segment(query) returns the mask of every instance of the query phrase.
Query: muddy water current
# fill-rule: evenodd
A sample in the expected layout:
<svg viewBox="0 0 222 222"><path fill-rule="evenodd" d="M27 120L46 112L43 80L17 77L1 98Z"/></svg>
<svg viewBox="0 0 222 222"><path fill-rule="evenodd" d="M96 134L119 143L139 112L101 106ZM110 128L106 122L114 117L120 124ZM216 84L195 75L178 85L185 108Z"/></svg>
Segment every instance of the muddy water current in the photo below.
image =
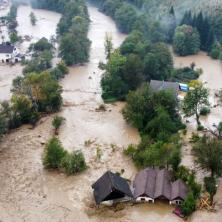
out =
<svg viewBox="0 0 222 222"><path fill-rule="evenodd" d="M118 47L126 36L122 35L117 29L113 21L108 17L99 12L95 7L89 5L89 11L91 22L89 37L92 42L90 57L90 62L84 65L70 68L70 72L62 82L64 105L60 114L66 118L66 122L61 128L59 136L65 148L71 151L79 149L83 151L89 168L85 172L75 176L68 177L61 173L45 171L42 166L41 159L45 143L53 134L51 123L53 116L47 116L40 121L34 130L28 126L24 126L6 136L0 144L0 220L4 222L24 221L43 222L59 221L66 222L89 222L146 222L180 222L179 218L172 214L173 208L164 203L133 205L124 205L114 209L105 207L95 208L90 185L107 170L119 172L124 169L123 177L133 180L136 170L131 160L122 154L123 148L129 144L139 142L139 135L137 131L125 123L121 113L124 103L118 103L111 105L106 105L106 111L100 111L96 109L102 104L100 82L102 73L98 68L99 61L105 61L104 48L103 44L106 31L112 34L114 46ZM32 27L22 18L18 19L20 26L24 25L24 29L17 28L24 34L30 34L32 29L34 38L41 38L43 30L50 30L54 32L51 25L47 28L41 26L42 30L34 32ZM220 215L198 212L193 216L192 221L207 221L212 218L217 222ZM40 10L42 21L50 20L49 24L56 23L58 19L57 14ZM25 12L19 11L27 20L30 8L22 8ZM0 93L8 94L0 87ZM99 149L101 158L97 158ZM222 198L217 198L220 203ZM0 76L3 72L0 68Z"/></svg>

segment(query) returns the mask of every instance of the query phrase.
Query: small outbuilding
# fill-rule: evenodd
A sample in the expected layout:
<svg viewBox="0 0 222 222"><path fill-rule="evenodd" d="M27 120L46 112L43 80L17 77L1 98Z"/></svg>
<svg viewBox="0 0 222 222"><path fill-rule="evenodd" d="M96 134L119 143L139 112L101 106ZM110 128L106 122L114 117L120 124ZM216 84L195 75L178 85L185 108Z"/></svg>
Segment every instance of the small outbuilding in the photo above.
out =
<svg viewBox="0 0 222 222"><path fill-rule="evenodd" d="M125 198L129 199L133 198L133 195L130 188L128 183L127 180L126 180L118 175L113 173L109 171L107 171L104 175L97 180L92 186L92 187L94 190L94 196L96 204L100 204L102 202L107 201L111 201L120 200Z"/></svg>

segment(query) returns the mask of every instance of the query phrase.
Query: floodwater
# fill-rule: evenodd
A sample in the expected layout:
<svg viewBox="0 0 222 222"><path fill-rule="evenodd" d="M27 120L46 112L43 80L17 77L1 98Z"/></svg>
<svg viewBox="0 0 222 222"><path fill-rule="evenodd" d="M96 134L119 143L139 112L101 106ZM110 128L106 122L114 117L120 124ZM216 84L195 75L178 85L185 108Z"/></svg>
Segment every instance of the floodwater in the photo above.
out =
<svg viewBox="0 0 222 222"><path fill-rule="evenodd" d="M44 37L50 40L52 36L55 37L56 35L56 31L57 25L61 17L62 16L58 13L39 9L33 9L29 6L21 6L18 8L17 17L18 25L17 30L19 35L23 37L27 35L31 37L31 41L25 41L21 46L20 50L24 53L25 53L31 42L36 42L40 39ZM29 16L32 11L36 17L37 21L35 26L32 25L30 21L30 17Z"/></svg>
<svg viewBox="0 0 222 222"><path fill-rule="evenodd" d="M27 50L31 42L37 42L40 38L45 37L49 39L56 34L56 27L61 15L57 13L44 10L35 9L31 9L31 7L27 6L21 6L18 8L17 17L18 25L17 30L19 35L23 37L26 35L32 36L31 41L25 41L20 45L18 46L20 53L25 53ZM22 75L22 71L23 67L19 64L12 66L7 65L3 64L0 64L0 101L9 100L11 96L10 90L12 84L12 80L16 78L17 76ZM36 15L37 21L36 26L32 26L30 20L29 15L32 11ZM0 11L0 16L8 14L8 7L4 10Z"/></svg>
<svg viewBox="0 0 222 222"><path fill-rule="evenodd" d="M51 123L53 116L47 116L40 121L35 129L24 126L6 136L0 145L0 220L6 222L28 221L37 222L41 221L70 222L139 222L178 222L182 221L172 213L173 208L167 204L162 203L135 205L126 205L115 208L95 207L90 186L108 169L117 172L124 170L123 176L132 181L137 171L134 166L131 159L123 155L122 151L129 143L139 143L139 133L124 122L121 112L124 103L117 103L113 105L106 105L106 111L100 111L96 110L102 102L101 95L100 81L102 73L98 68L98 63L105 60L103 43L106 31L112 33L114 46L118 47L125 38L117 29L113 21L108 17L99 12L94 6L89 6L90 17L92 21L89 34L92 44L90 58L90 62L84 65L70 68L70 73L61 83L64 89L63 95L64 101L64 106L60 114L67 119L60 131L60 138L65 148L71 151L81 149L86 157L88 168L84 173L68 177L61 173L45 171L42 166L41 158L45 143L53 134ZM193 221L199 221L206 216L199 212L198 216L194 216ZM45 10L45 17L51 13ZM98 149L102 155L98 159Z"/></svg>

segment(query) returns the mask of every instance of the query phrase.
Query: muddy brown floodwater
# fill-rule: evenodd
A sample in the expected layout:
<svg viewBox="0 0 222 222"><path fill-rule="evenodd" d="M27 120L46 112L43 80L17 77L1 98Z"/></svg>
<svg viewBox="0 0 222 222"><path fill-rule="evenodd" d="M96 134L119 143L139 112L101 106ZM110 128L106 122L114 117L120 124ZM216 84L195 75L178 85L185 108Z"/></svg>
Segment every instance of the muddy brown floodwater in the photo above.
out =
<svg viewBox="0 0 222 222"><path fill-rule="evenodd" d="M171 213L173 208L164 203L119 206L119 209L105 208L96 209L94 203L92 195L91 184L107 170L118 171L124 170L123 176L131 180L135 177L136 170L130 158L125 157L122 152L124 147L131 143L138 143L140 139L138 132L133 128L126 124L122 117L121 110L125 103L116 103L112 105L106 105L106 111L100 112L97 109L102 102L101 97L100 79L102 74L98 67L98 63L105 60L104 49L103 45L105 33L108 32L112 34L114 46L118 47L126 36L119 33L113 21L108 17L99 12L95 7L89 5L89 13L92 20L89 33L92 44L90 55L90 62L82 66L78 66L70 68L70 73L61 83L64 89L63 95L64 101L64 106L60 114L66 118L66 122L62 127L60 131L60 138L64 146L70 151L81 149L86 157L87 164L89 167L85 172L75 176L68 177L61 173L45 171L42 166L41 159L45 143L53 134L51 123L53 116L42 118L34 130L28 126L24 126L6 136L0 144L0 221L7 222L18 222L22 221L33 222L79 222L114 222L177 222L182 221ZM193 221L199 221L206 216L199 212L197 216L194 215ZM99 149L101 154L101 159L98 159L96 154ZM52 12L44 11L44 18Z"/></svg>

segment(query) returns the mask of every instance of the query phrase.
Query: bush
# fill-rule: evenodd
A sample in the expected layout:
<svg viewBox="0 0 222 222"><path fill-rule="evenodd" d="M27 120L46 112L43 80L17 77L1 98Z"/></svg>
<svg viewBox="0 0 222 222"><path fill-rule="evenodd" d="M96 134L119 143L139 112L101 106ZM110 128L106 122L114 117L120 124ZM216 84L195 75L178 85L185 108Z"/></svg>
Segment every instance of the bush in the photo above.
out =
<svg viewBox="0 0 222 222"><path fill-rule="evenodd" d="M61 161L67 153L62 146L60 141L56 138L55 137L51 139L50 139L48 143L46 145L44 154L43 159L43 164L45 168L51 169L55 169L59 168Z"/></svg>
<svg viewBox="0 0 222 222"><path fill-rule="evenodd" d="M1 137L1 136L7 132L8 128L8 124L6 119L3 115L2 116L0 112L0 139Z"/></svg>
<svg viewBox="0 0 222 222"><path fill-rule="evenodd" d="M219 59L222 52L222 47L219 42L216 42L212 47L211 51L209 52L209 56L214 59Z"/></svg>
<svg viewBox="0 0 222 222"><path fill-rule="evenodd" d="M200 114L200 115L205 116L209 114L210 113L210 109L207 107L203 107L202 109L201 107Z"/></svg>
<svg viewBox="0 0 222 222"><path fill-rule="evenodd" d="M204 129L204 125L203 127L200 123L197 128L198 131L203 131Z"/></svg>
<svg viewBox="0 0 222 222"><path fill-rule="evenodd" d="M190 190L191 191L193 196L195 197L193 198L198 198L200 194L201 190L201 185L196 182L195 173L184 166L179 166L175 174L176 179L180 179L184 181L189 186Z"/></svg>
<svg viewBox="0 0 222 222"><path fill-rule="evenodd" d="M216 181L215 178L211 177L205 177L204 180L204 185L206 190L210 195L211 201L213 201L213 198L216 193L217 189L216 185Z"/></svg>
<svg viewBox="0 0 222 222"><path fill-rule="evenodd" d="M189 216L190 215L195 211L196 207L196 199L195 201L194 197L192 193L189 193L185 200L182 204L181 206L182 212L185 216Z"/></svg>
<svg viewBox="0 0 222 222"><path fill-rule="evenodd" d="M128 156L133 157L135 154L137 150L136 146L132 144L131 144L126 148L128 149L124 149L124 154Z"/></svg>
<svg viewBox="0 0 222 222"><path fill-rule="evenodd" d="M55 116L52 122L53 127L55 128L55 131L56 133L65 120L64 118L59 116Z"/></svg>
<svg viewBox="0 0 222 222"><path fill-rule="evenodd" d="M72 154L66 153L66 154L61 161L60 168L68 175L70 175L78 173L84 171L87 167L86 165L84 156L82 152L78 151L73 151L75 152L71 153Z"/></svg>

